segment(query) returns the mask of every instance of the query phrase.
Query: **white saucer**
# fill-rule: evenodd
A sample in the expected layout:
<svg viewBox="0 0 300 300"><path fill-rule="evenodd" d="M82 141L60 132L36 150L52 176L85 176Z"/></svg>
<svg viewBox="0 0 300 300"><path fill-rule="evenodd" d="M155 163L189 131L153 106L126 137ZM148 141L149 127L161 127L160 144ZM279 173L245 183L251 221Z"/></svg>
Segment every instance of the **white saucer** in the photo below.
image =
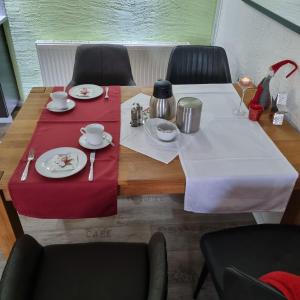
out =
<svg viewBox="0 0 300 300"><path fill-rule="evenodd" d="M147 134L154 140L160 144L168 144L173 145L171 144L176 144L178 139L180 138L180 132L178 128L172 123L169 121L159 118L150 118L152 119L147 119L144 125L144 128ZM157 130L157 126L161 124L171 124L172 127L173 125L177 133L175 137L171 140L169 141L160 139L158 136Z"/></svg>
<svg viewBox="0 0 300 300"><path fill-rule="evenodd" d="M98 145L94 145L90 144L86 141L86 137L85 135L81 135L81 137L79 139L79 144L83 147L87 149L94 150L96 150L104 148L108 146L112 140L112 136L109 133L105 132L103 134L105 138L104 137L102 143Z"/></svg>
<svg viewBox="0 0 300 300"><path fill-rule="evenodd" d="M71 100L72 99L67 99L67 107L65 108L57 108L54 103L53 101L52 101L47 104L47 108L49 111L56 112L65 112L70 110L74 108L76 105L75 101Z"/></svg>

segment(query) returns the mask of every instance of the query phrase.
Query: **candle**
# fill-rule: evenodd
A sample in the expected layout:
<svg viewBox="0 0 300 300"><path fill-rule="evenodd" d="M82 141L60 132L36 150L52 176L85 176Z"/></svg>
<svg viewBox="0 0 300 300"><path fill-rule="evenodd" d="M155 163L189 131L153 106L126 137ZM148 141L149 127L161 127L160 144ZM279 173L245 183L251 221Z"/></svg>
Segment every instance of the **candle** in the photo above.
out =
<svg viewBox="0 0 300 300"><path fill-rule="evenodd" d="M239 82L241 86L241 87L246 88L250 86L251 82L251 78L245 76L245 77L240 78Z"/></svg>

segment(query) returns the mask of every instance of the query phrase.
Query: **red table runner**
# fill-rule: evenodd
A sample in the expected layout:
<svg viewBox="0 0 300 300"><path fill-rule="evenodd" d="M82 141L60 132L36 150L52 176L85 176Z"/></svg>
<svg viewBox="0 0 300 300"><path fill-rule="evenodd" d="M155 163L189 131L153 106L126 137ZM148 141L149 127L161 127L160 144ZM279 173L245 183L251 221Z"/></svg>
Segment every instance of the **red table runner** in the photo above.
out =
<svg viewBox="0 0 300 300"><path fill-rule="evenodd" d="M19 213L23 215L40 218L59 218L64 219L98 217L109 216L117 213L117 188L120 130L120 87L110 86L110 99L105 101L103 95L93 100L76 100L76 106L73 110L63 113L53 113L44 108L36 128L24 154L9 182L9 189L14 205ZM75 147L84 151L88 158L87 166L78 173L70 177L62 179L53 179L44 177L38 174L34 165L37 158L46 151L58 147ZM115 147L110 146L96 151L96 160L94 166L94 182L88 182L89 164L89 151L79 146L80 128L95 122L103 124L106 131L112 135ZM30 148L35 148L35 159L31 164L27 180L21 183L20 179L26 163L28 153Z"/></svg>

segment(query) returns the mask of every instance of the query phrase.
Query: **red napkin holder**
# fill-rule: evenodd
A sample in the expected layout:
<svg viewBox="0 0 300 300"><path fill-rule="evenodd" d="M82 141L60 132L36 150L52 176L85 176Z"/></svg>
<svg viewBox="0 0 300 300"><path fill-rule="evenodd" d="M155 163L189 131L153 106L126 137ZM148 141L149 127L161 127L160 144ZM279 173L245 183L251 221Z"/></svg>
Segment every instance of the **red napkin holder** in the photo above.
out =
<svg viewBox="0 0 300 300"><path fill-rule="evenodd" d="M249 105L249 116L248 116L250 120L254 121L258 121L264 109L262 105L254 103L253 103Z"/></svg>

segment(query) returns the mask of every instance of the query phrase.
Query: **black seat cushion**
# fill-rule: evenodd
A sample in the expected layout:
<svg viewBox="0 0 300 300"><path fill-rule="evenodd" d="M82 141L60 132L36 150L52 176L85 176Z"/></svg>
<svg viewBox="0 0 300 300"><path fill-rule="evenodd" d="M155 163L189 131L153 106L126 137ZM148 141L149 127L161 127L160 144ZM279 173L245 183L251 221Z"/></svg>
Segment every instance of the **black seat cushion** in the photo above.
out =
<svg viewBox="0 0 300 300"><path fill-rule="evenodd" d="M45 247L37 276L35 291L32 299L37 300L81 300L85 299L92 300L102 300L123 299L138 300L147 299L148 291L148 271L149 273L147 246L146 244L130 243L91 243L85 244L53 245Z"/></svg>
<svg viewBox="0 0 300 300"><path fill-rule="evenodd" d="M284 300L288 300L281 293L269 285L233 267L229 267L225 269L223 281L224 287L224 296L222 300Z"/></svg>
<svg viewBox="0 0 300 300"><path fill-rule="evenodd" d="M267 224L257 225L233 228L206 234L202 237L200 245L207 264L208 268L211 273L216 287L220 295L223 293L223 276L225 268L233 265L240 270L253 277L258 278L266 273L278 270L289 272L300 275L300 260L298 259L300 251L300 226L290 225Z"/></svg>
<svg viewBox="0 0 300 300"><path fill-rule="evenodd" d="M178 46L173 49L169 61L166 78L168 80L173 84L195 84L218 83L231 83L231 76L226 53L223 48L214 46L185 45L187 46Z"/></svg>
<svg viewBox="0 0 300 300"><path fill-rule="evenodd" d="M90 44L86 45L81 45L77 48L75 58L72 81L68 85L68 89L74 85L85 84L108 85L119 85L126 86L135 85L133 78L128 52L126 47L121 45L115 45L105 44L97 45Z"/></svg>
<svg viewBox="0 0 300 300"><path fill-rule="evenodd" d="M34 288L33 282L34 283L36 278L36 274L43 251L43 247L36 242L31 236L25 235L21 239L17 240L12 250L4 270L2 276L0 283L0 300L24 300L31 299Z"/></svg>

